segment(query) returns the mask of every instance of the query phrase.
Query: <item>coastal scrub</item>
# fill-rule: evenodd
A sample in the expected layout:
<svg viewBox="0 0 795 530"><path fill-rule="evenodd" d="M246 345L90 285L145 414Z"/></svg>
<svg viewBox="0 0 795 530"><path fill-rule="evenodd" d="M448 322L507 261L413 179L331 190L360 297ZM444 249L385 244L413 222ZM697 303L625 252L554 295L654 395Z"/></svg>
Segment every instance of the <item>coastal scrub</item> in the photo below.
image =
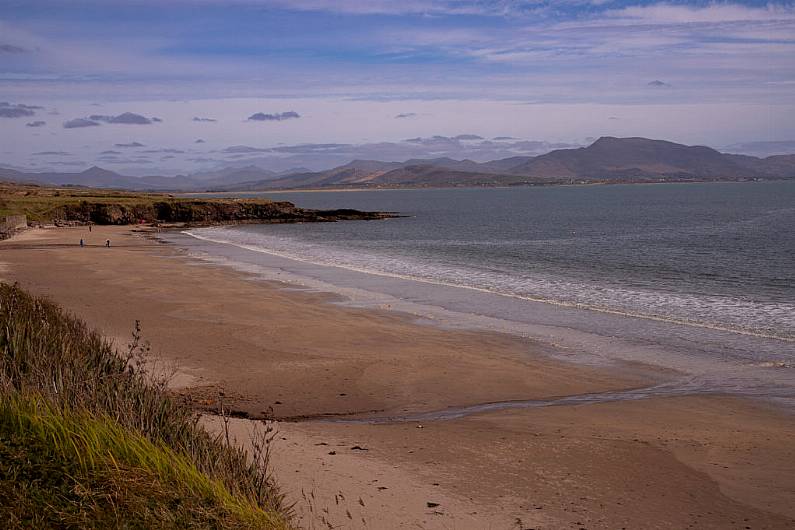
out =
<svg viewBox="0 0 795 530"><path fill-rule="evenodd" d="M0 283L0 517L11 527L194 527L290 529L290 511L267 469L267 452L250 458L243 450L227 444L221 436L212 436L198 425L195 413L168 395L166 377L154 376L145 369L146 353L137 326L128 350L119 353L107 340L52 303L34 297L15 286Z"/></svg>

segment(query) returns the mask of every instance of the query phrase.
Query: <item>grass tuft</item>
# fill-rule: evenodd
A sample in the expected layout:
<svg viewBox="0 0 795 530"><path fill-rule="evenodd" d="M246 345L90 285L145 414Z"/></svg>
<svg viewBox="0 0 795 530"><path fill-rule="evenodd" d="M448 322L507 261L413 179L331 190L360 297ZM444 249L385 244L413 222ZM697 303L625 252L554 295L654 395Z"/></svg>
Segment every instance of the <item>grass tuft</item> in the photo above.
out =
<svg viewBox="0 0 795 530"><path fill-rule="evenodd" d="M137 327L129 349L119 354L108 341L50 302L31 296L15 286L0 283L0 517L15 527L73 526L78 527L152 527L289 528L290 513L267 468L267 455L254 455L253 462L245 452L204 431L193 411L168 396L165 377L154 377L146 372L145 348L141 346Z"/></svg>

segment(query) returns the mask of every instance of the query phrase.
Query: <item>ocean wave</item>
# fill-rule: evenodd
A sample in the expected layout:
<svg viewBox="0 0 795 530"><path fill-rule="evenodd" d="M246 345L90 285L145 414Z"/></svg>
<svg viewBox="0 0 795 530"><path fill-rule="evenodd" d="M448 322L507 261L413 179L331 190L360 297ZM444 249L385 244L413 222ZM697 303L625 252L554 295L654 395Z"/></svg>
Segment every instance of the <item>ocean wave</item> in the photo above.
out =
<svg viewBox="0 0 795 530"><path fill-rule="evenodd" d="M308 242L295 238L229 227L191 229L183 233L197 239L317 265L336 267L363 273L468 289L519 299L599 312L656 320L786 341L795 343L795 304L783 302L761 302L725 296L709 296L663 290L629 288L606 281L599 282L555 276L538 272L522 274L483 264L476 266L463 266L425 258L385 252L382 247L377 250L350 247L343 241L335 241L333 245Z"/></svg>

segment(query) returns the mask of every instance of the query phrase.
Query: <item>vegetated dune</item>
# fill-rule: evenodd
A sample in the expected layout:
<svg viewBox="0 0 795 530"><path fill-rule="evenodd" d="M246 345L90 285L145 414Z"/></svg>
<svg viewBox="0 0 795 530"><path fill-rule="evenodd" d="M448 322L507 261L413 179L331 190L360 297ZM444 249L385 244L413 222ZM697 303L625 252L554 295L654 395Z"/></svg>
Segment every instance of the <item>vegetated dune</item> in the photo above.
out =
<svg viewBox="0 0 795 530"><path fill-rule="evenodd" d="M298 208L292 203L284 201L278 202L265 199L211 199L181 198L163 194L150 194L126 192L117 192L79 188L45 188L29 185L0 184L0 215L26 215L30 221L51 222L68 222L121 225L144 222L155 223L180 223L207 224L232 222L325 222L344 220L370 220L394 217L394 214L383 212L365 212L351 209L317 210Z"/></svg>
<svg viewBox="0 0 795 530"><path fill-rule="evenodd" d="M147 351L135 330L128 350L118 353L108 341L48 301L31 296L15 286L0 283L0 515L6 528L97 527L192 527L290 529L290 512L267 470L269 431L261 431L258 445L261 449L250 461L246 453L199 427L194 411L168 396L166 378L147 375Z"/></svg>

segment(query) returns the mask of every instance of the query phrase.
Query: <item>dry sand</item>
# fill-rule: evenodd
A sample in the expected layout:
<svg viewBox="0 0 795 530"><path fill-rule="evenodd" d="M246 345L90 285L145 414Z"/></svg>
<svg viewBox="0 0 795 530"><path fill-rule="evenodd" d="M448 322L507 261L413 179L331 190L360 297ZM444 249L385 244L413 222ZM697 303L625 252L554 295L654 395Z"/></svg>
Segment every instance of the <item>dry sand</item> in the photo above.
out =
<svg viewBox="0 0 795 530"><path fill-rule="evenodd" d="M493 412L450 421L377 425L279 421L274 463L280 483L295 501L304 526L324 528L323 518L343 528L795 528L795 416L762 403L726 397L702 396ZM137 318L154 351L179 367L177 381L183 395L212 409L223 391L225 403L241 414L305 420L328 414L397 414L494 401L539 398L644 386L663 375L642 367L585 368L549 360L544 344L498 334L444 330L417 324L397 313L339 307L316 293L289 291L230 270L195 262L175 249L118 227L32 230L0 244L0 277L55 300L124 346ZM241 441L253 422L235 419L233 431Z"/></svg>

